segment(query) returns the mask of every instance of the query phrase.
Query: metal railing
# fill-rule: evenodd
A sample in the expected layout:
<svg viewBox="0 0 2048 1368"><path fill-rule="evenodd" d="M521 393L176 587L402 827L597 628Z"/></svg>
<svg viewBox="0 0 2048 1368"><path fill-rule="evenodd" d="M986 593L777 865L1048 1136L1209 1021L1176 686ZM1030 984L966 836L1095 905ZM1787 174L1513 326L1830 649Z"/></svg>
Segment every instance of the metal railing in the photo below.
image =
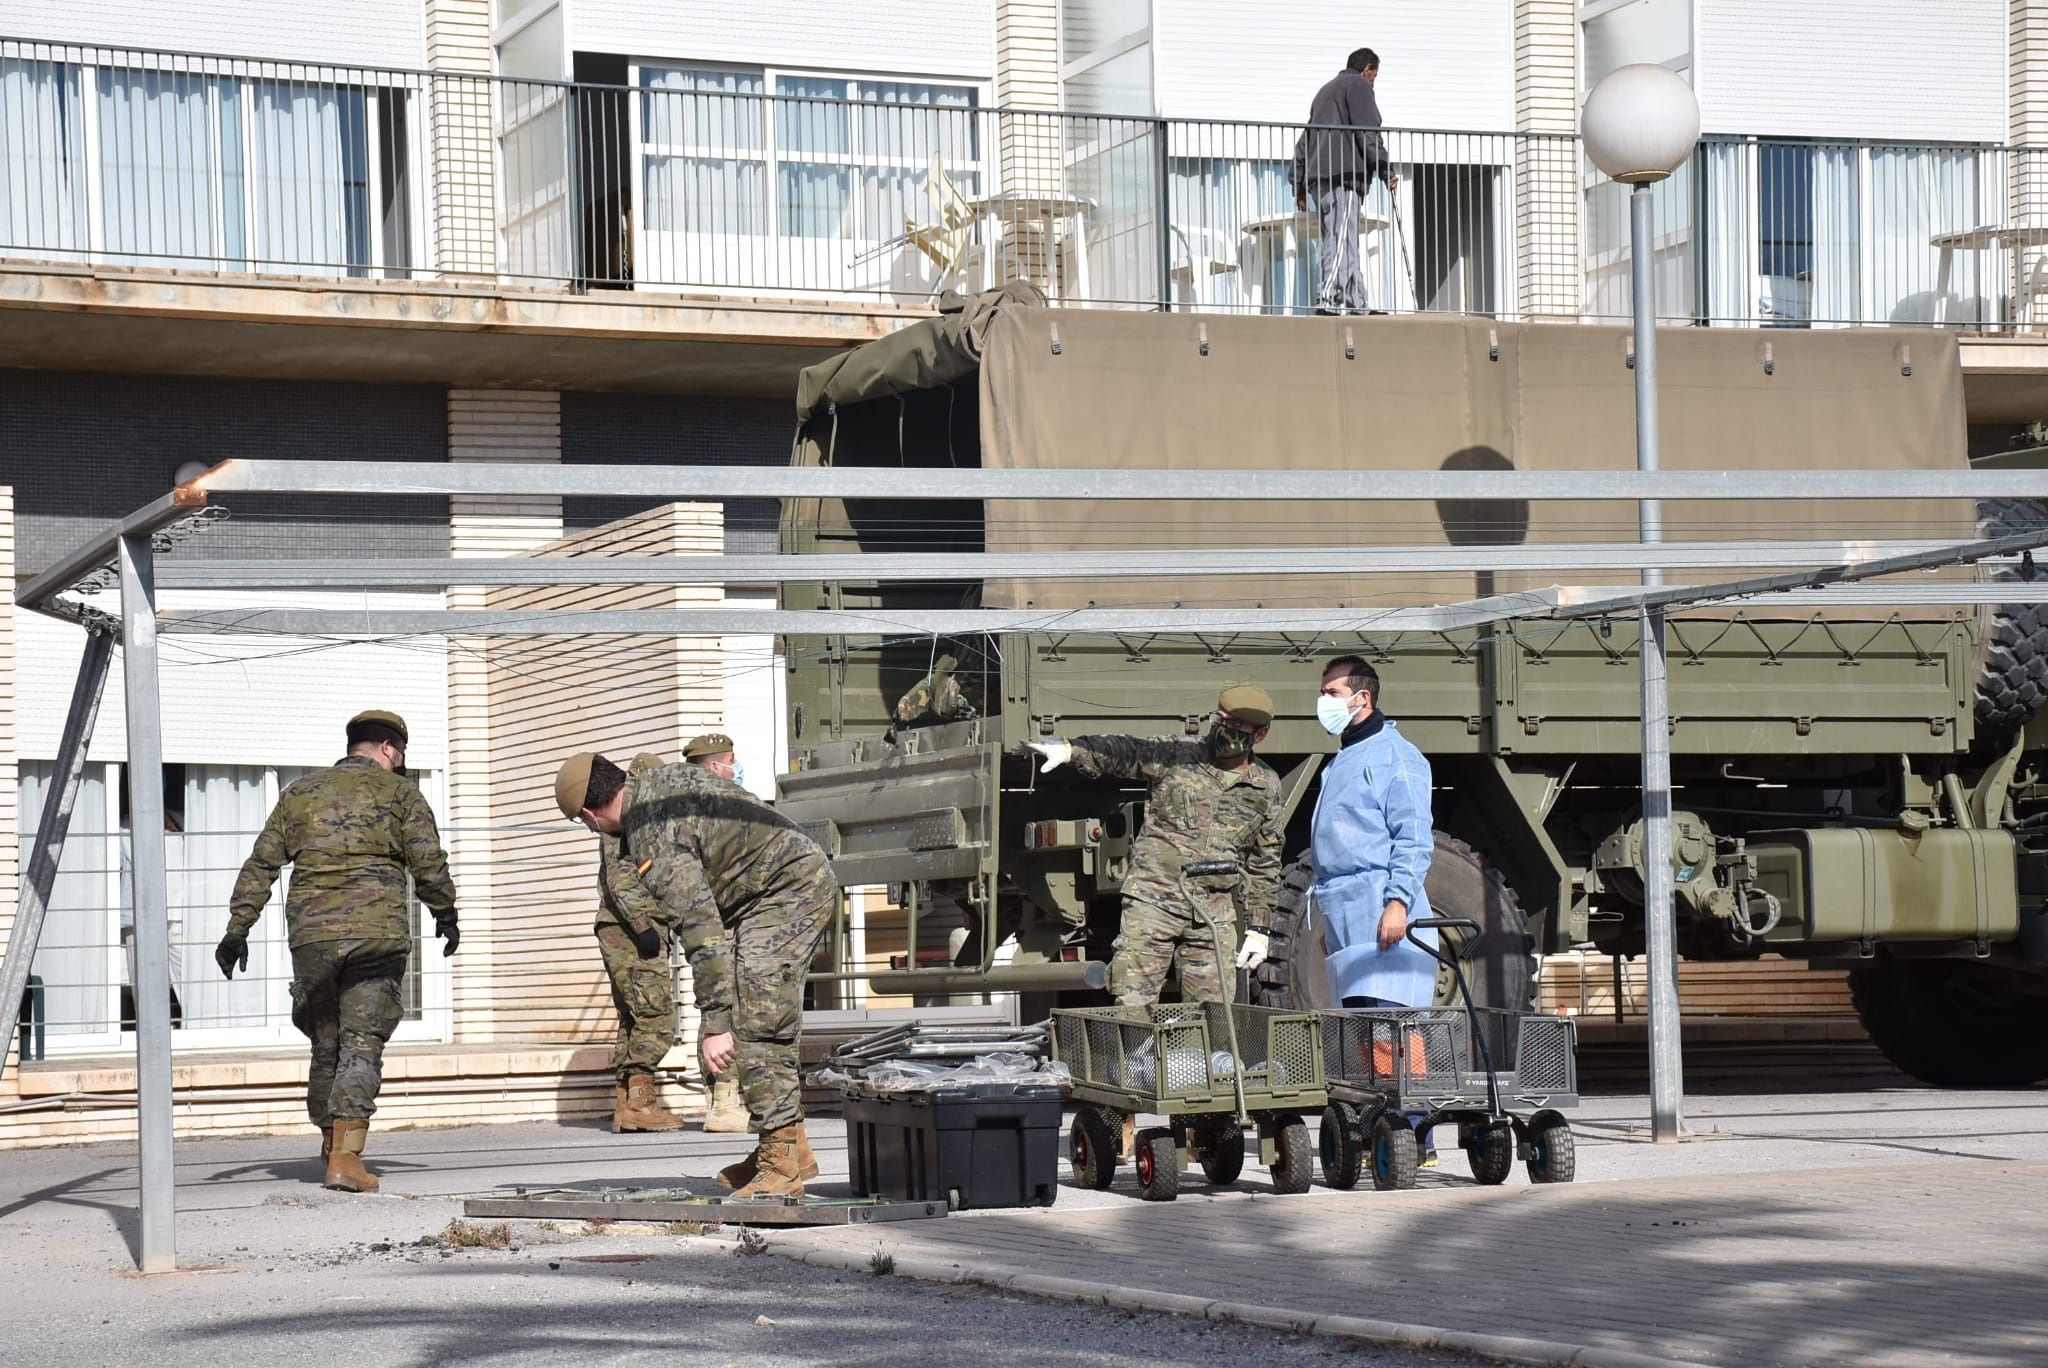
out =
<svg viewBox="0 0 2048 1368"><path fill-rule="evenodd" d="M1590 169L1572 135L1350 129L982 108L976 86L639 66L626 84L563 83L456 73L371 69L0 40L0 257L337 277L468 278L556 287L878 299L913 305L1013 278L1031 279L1061 304L1285 314L1333 308L1602 319L1628 316L1625 197ZM1713 136L1657 193L1660 300L1674 321L1772 326L1923 323L1982 329L2031 326L2048 286L2048 148L1830 142ZM1338 219L1327 261L1322 216Z"/></svg>

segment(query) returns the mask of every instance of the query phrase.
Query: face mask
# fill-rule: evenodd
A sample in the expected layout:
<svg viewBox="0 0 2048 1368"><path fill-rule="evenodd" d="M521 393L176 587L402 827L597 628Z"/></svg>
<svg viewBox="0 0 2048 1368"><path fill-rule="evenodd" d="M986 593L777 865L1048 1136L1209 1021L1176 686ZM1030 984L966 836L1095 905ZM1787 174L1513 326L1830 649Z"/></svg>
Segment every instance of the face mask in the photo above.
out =
<svg viewBox="0 0 2048 1368"><path fill-rule="evenodd" d="M734 784L741 787L746 787L745 768L743 763L735 762L732 767L729 780Z"/></svg>
<svg viewBox="0 0 2048 1368"><path fill-rule="evenodd" d="M1246 756L1251 752L1253 743L1250 735L1219 723L1212 725L1207 737L1207 749L1212 759L1220 762L1233 760Z"/></svg>
<svg viewBox="0 0 2048 1368"><path fill-rule="evenodd" d="M1340 734L1350 725L1352 708L1356 698L1355 694L1342 698L1325 694L1318 697L1316 707L1317 719L1326 731L1334 736Z"/></svg>

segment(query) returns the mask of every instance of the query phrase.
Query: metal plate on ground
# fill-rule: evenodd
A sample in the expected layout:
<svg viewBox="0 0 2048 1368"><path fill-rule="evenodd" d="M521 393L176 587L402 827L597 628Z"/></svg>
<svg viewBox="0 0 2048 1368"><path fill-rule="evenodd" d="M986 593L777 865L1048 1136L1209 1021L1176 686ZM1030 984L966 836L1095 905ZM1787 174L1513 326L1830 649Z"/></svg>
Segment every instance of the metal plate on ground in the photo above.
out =
<svg viewBox="0 0 2048 1368"><path fill-rule="evenodd" d="M466 1198L464 1216L506 1219L564 1219L598 1221L688 1222L789 1226L855 1225L946 1216L945 1201L906 1201L875 1198L741 1198L697 1195L683 1189L606 1188L598 1189L515 1189L511 1195Z"/></svg>

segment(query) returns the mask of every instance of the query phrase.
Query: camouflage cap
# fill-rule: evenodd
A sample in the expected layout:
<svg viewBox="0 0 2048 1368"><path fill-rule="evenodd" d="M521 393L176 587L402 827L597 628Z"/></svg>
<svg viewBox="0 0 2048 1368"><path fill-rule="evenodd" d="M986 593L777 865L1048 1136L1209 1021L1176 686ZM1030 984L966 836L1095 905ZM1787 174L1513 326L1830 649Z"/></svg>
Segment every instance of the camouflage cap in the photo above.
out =
<svg viewBox="0 0 2048 1368"><path fill-rule="evenodd" d="M554 784L554 794L558 807L565 817L573 819L579 816L584 807L588 793L593 762L598 758L594 752L583 752L570 756L560 767Z"/></svg>
<svg viewBox="0 0 2048 1368"><path fill-rule="evenodd" d="M712 732L693 737L687 744L685 750L685 759L696 760L710 756L728 753L735 751L735 744L730 737L722 733Z"/></svg>
<svg viewBox="0 0 2048 1368"><path fill-rule="evenodd" d="M1269 726L1274 717L1274 705L1270 696L1265 690L1256 686L1240 684L1227 687L1220 692L1217 707L1236 720L1256 728Z"/></svg>
<svg viewBox="0 0 2048 1368"><path fill-rule="evenodd" d="M367 710L357 714L348 721L347 728L353 729L360 725L375 724L390 728L397 733L402 743L409 743L409 733L404 719L394 712L383 710Z"/></svg>
<svg viewBox="0 0 2048 1368"><path fill-rule="evenodd" d="M958 668L959 662L955 656L949 653L940 655L935 662L934 669L932 673L935 678L950 675Z"/></svg>
<svg viewBox="0 0 2048 1368"><path fill-rule="evenodd" d="M663 756L650 752L642 752L635 755L630 763L628 773L639 774L662 767L668 763Z"/></svg>

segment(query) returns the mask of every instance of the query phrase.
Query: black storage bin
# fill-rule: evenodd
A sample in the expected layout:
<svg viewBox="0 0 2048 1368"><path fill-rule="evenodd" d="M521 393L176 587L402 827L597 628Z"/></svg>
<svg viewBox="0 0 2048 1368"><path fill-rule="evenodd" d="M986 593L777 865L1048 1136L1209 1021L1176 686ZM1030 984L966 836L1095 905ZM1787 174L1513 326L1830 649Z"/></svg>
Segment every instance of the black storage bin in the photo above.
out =
<svg viewBox="0 0 2048 1368"><path fill-rule="evenodd" d="M856 1085L847 1091L844 1107L852 1189L857 1195L923 1201L946 1200L952 1209L1046 1206L1056 1199L1064 1090L1055 1084L988 1083L946 1086L925 1091L876 1093Z"/></svg>

